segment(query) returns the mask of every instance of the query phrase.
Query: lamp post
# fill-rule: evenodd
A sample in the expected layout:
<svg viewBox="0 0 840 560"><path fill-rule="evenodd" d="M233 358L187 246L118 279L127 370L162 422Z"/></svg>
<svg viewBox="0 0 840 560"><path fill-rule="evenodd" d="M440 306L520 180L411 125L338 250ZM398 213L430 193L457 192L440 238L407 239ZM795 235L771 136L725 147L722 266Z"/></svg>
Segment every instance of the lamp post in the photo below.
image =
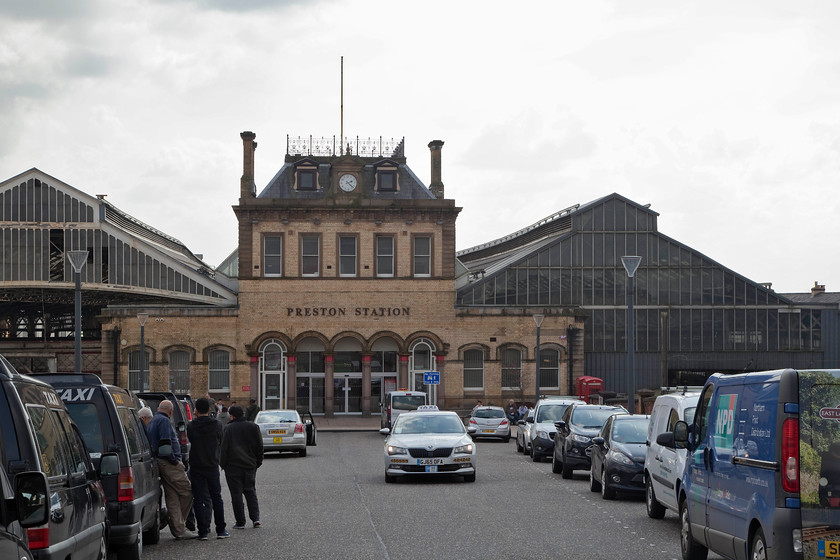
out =
<svg viewBox="0 0 840 560"><path fill-rule="evenodd" d="M540 382L539 378L540 374L540 328L545 316L542 314L534 314L533 318L537 328L536 333L536 354L535 395L535 405L540 397Z"/></svg>
<svg viewBox="0 0 840 560"><path fill-rule="evenodd" d="M137 316L140 326L140 357L138 385L138 389L141 391L146 390L144 383L145 367L145 352L144 329L145 324L149 317L149 313L138 313Z"/></svg>
<svg viewBox="0 0 840 560"><path fill-rule="evenodd" d="M81 351L81 330L82 332L81 319L82 315L81 308L81 272L87 260L89 252L86 250L77 250L73 251L68 251L67 255L74 271L75 287L75 307L74 358L74 373L81 373L82 366Z"/></svg>
<svg viewBox="0 0 840 560"><path fill-rule="evenodd" d="M631 414L635 414L635 375L634 352L634 321L633 308L634 286L634 275L641 262L641 256L622 256L621 260L628 277L628 289L627 330L627 368L628 390L628 410Z"/></svg>

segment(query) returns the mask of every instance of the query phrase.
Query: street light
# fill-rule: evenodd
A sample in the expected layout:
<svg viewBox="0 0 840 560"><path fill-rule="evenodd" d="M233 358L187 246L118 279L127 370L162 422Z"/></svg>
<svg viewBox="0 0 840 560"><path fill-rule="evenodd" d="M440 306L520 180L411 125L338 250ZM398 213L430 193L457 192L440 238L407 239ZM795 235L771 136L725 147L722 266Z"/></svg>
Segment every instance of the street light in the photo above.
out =
<svg viewBox="0 0 840 560"><path fill-rule="evenodd" d="M536 336L536 364L535 387L535 406L537 401L539 401L540 395L540 382L539 378L540 374L540 328L545 316L542 314L534 314L533 317L537 327Z"/></svg>
<svg viewBox="0 0 840 560"><path fill-rule="evenodd" d="M138 313L137 316L140 326L140 363L139 368L138 389L142 391L147 389L144 383L145 355L144 326L149 317L149 313Z"/></svg>
<svg viewBox="0 0 840 560"><path fill-rule="evenodd" d="M634 353L634 321L633 308L634 286L634 276L642 260L641 256L622 256L621 260L628 277L628 296L627 323L627 367L628 389L628 410L631 414L635 413L635 376Z"/></svg>
<svg viewBox="0 0 840 560"><path fill-rule="evenodd" d="M67 255L74 271L75 287L75 307L74 358L74 373L81 373L82 368L81 351L81 332L82 328L81 323L81 272L87 260L89 252L86 250L77 250L73 251L68 251Z"/></svg>

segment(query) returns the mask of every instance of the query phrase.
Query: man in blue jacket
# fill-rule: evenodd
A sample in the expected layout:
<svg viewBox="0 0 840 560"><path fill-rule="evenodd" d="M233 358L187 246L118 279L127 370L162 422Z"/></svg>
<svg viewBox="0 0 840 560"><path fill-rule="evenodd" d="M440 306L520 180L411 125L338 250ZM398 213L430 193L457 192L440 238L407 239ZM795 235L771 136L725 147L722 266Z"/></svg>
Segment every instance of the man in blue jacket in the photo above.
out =
<svg viewBox="0 0 840 560"><path fill-rule="evenodd" d="M199 540L207 540L210 531L211 513L215 518L215 526L217 538L222 539L229 537L224 516L224 505L221 492L219 464L223 427L220 421L210 416L211 408L210 402L205 398L200 398L195 401L196 418L187 425L187 434L192 445L191 452L191 463L189 475L192 485Z"/></svg>
<svg viewBox="0 0 840 560"><path fill-rule="evenodd" d="M172 534L177 540L195 538L196 534L186 529L185 522L191 509L193 499L191 485L186 473L182 458L179 438L170 420L173 412L173 403L165 399L159 405L156 413L146 427L148 437L153 455L156 459L159 469L160 477L163 484L166 504L169 515L169 523ZM171 452L167 455L163 456L159 454L160 443L168 441L171 445Z"/></svg>

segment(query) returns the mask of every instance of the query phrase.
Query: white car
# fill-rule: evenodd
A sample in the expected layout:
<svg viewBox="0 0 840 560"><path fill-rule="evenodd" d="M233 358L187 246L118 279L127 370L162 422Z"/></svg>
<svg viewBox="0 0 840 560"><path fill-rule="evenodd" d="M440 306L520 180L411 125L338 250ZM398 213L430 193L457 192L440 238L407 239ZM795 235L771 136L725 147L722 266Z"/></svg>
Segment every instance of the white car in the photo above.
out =
<svg viewBox="0 0 840 560"><path fill-rule="evenodd" d="M462 475L466 482L474 482L476 477L476 445L469 436L476 428L467 429L461 419L455 412L437 410L427 405L424 409L400 414L394 422L393 429L383 428L380 433L387 436L384 447L385 479L387 483L395 482L398 476L435 474L444 473Z"/></svg>
<svg viewBox="0 0 840 560"><path fill-rule="evenodd" d="M519 418L516 439L516 450L521 453L530 454L530 431L533 424L534 416L534 409L530 408L523 418Z"/></svg>
<svg viewBox="0 0 840 560"><path fill-rule="evenodd" d="M650 419L647 437L647 446L644 469L646 505L649 517L656 519L664 517L666 508L678 513L679 509L677 501L687 454L686 449L674 449L659 445L656 441L658 434L672 432L678 419L692 424L700 392L664 393L655 400Z"/></svg>
<svg viewBox="0 0 840 560"><path fill-rule="evenodd" d="M254 421L260 429L265 454L273 451L280 452L289 451L298 453L300 457L305 457L307 453L307 445L315 445L315 426L310 413L310 420L304 421L296 410L265 410L258 413Z"/></svg>

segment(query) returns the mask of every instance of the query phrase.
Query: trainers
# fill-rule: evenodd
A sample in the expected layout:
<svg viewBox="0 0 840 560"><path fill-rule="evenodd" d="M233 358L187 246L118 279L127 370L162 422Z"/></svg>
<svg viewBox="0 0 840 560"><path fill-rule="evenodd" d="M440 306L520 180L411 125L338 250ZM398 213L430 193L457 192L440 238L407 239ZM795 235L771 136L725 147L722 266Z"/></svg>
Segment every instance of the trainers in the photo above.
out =
<svg viewBox="0 0 840 560"><path fill-rule="evenodd" d="M218 533L217 534L217 539L225 539L230 537L230 533L226 530Z"/></svg>
<svg viewBox="0 0 840 560"><path fill-rule="evenodd" d="M236 524L232 527L235 529L240 530L245 529L245 525L243 524Z"/></svg>
<svg viewBox="0 0 840 560"><path fill-rule="evenodd" d="M261 526L261 522L258 520L253 522L253 527L256 528L260 528Z"/></svg>
<svg viewBox="0 0 840 560"><path fill-rule="evenodd" d="M197 538L197 534L188 530L183 533L179 535L175 535L175 539L178 540L186 540L193 539Z"/></svg>
<svg viewBox="0 0 840 560"><path fill-rule="evenodd" d="M202 541L207 541L209 537L209 535L207 534L201 534L197 536L197 540Z"/></svg>

